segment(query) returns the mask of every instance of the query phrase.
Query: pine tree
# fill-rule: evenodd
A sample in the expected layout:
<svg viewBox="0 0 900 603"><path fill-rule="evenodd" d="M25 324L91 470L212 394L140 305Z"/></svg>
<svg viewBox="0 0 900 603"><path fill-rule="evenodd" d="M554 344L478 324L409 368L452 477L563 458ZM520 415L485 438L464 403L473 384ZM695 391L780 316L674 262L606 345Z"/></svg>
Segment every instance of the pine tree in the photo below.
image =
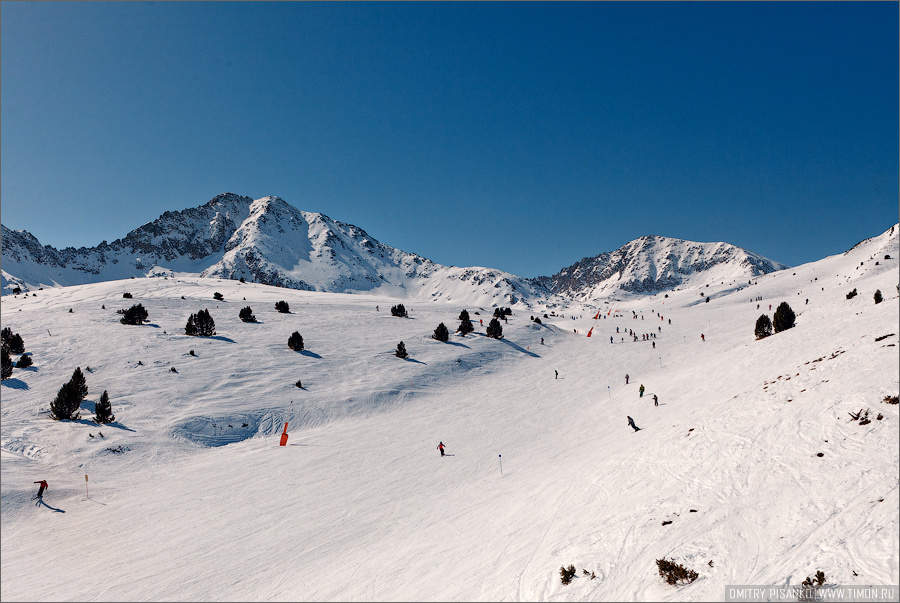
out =
<svg viewBox="0 0 900 603"><path fill-rule="evenodd" d="M276 310L281 313L290 313L289 305L286 301L283 300L276 302L275 307Z"/></svg>
<svg viewBox="0 0 900 603"><path fill-rule="evenodd" d="M461 320L461 321L457 331L463 336L465 336L475 330L473 324L470 319Z"/></svg>
<svg viewBox="0 0 900 603"><path fill-rule="evenodd" d="M12 362L10 357L6 346L2 346L2 370L0 376L3 380L7 380L12 376L13 368Z"/></svg>
<svg viewBox="0 0 900 603"><path fill-rule="evenodd" d="M397 357L405 359L409 356L406 350L404 342L401 341L397 346L395 354Z"/></svg>
<svg viewBox="0 0 900 603"><path fill-rule="evenodd" d="M469 312L465 309L461 311L461 312L458 319L461 321L466 321L470 320Z"/></svg>
<svg viewBox="0 0 900 603"><path fill-rule="evenodd" d="M449 339L449 331L444 323L440 323L434 331L432 338L439 341L443 342L447 342Z"/></svg>
<svg viewBox="0 0 900 603"><path fill-rule="evenodd" d="M223 295L219 292L214 292L213 296L216 301L223 301L224 299Z"/></svg>
<svg viewBox="0 0 900 603"><path fill-rule="evenodd" d="M148 312L140 303L133 306L126 310L120 311L124 316L119 320L122 324L131 325L142 325L148 318Z"/></svg>
<svg viewBox="0 0 900 603"><path fill-rule="evenodd" d="M26 368L32 366L33 363L30 355L22 355L16 364L16 368Z"/></svg>
<svg viewBox="0 0 900 603"><path fill-rule="evenodd" d="M874 303L877 304L881 303L883 300L882 294L881 294L880 290L876 290L874 294Z"/></svg>
<svg viewBox="0 0 900 603"><path fill-rule="evenodd" d="M215 323L208 311L208 308L190 316L185 327L185 335L209 337L216 335L215 327Z"/></svg>
<svg viewBox="0 0 900 603"><path fill-rule="evenodd" d="M244 322L256 322L256 319L252 312L251 307L247 306L239 311L239 318Z"/></svg>
<svg viewBox="0 0 900 603"><path fill-rule="evenodd" d="M497 318L492 318L486 330L486 336L497 339L502 339L502 326Z"/></svg>
<svg viewBox="0 0 900 603"><path fill-rule="evenodd" d="M755 328L755 334L757 339L762 339L773 334L773 327L771 321L767 315L763 314L757 320Z"/></svg>
<svg viewBox="0 0 900 603"><path fill-rule="evenodd" d="M79 403L88 395L88 389L85 378L79 366L74 371L70 381L76 389L75 390L79 397Z"/></svg>
<svg viewBox="0 0 900 603"><path fill-rule="evenodd" d="M296 331L288 338L288 347L295 351L302 351L304 348L303 337Z"/></svg>
<svg viewBox="0 0 900 603"><path fill-rule="evenodd" d="M8 326L2 330L2 347L6 348L10 354L20 354L24 353L24 342L19 334L14 334Z"/></svg>
<svg viewBox="0 0 900 603"><path fill-rule="evenodd" d="M79 418L78 410L82 399L78 390L78 386L71 381L69 381L60 388L55 399L50 404L51 416L57 420L75 420Z"/></svg>
<svg viewBox="0 0 900 603"><path fill-rule="evenodd" d="M793 327L795 322L795 314L787 303L788 302L782 302L776 309L773 320L773 325L775 333L778 333L784 331Z"/></svg>
<svg viewBox="0 0 900 603"><path fill-rule="evenodd" d="M105 389L95 407L95 416L94 421L99 424L107 424L116 420L113 414L112 416L111 405L109 398L108 393Z"/></svg>
<svg viewBox="0 0 900 603"><path fill-rule="evenodd" d="M407 317L408 315L406 309L402 303L391 307L391 315L398 317Z"/></svg>

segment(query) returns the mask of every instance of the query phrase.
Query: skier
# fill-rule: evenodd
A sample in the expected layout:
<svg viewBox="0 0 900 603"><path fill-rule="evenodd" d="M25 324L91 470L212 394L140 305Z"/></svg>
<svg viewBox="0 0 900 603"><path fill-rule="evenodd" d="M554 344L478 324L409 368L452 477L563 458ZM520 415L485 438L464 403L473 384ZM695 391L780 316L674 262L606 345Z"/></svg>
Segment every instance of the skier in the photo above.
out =
<svg viewBox="0 0 900 603"><path fill-rule="evenodd" d="M46 480L41 480L39 481L35 481L34 483L40 484L39 490L36 497L38 499L42 499L43 492L48 488L48 484L47 484Z"/></svg>
<svg viewBox="0 0 900 603"><path fill-rule="evenodd" d="M553 371L555 372L555 379L558 379L558 372L557 370Z"/></svg>
<svg viewBox="0 0 900 603"><path fill-rule="evenodd" d="M611 335L610 339L612 345L613 342L613 337Z"/></svg>
<svg viewBox="0 0 900 603"><path fill-rule="evenodd" d="M705 335L703 334L701 334L701 340L705 342Z"/></svg>
<svg viewBox="0 0 900 603"><path fill-rule="evenodd" d="M544 345L544 338L541 338L541 345Z"/></svg>
<svg viewBox="0 0 900 603"><path fill-rule="evenodd" d="M629 415L628 418L627 416L629 426L631 426L634 430L635 432L639 430L639 429L635 424L633 420Z"/></svg>
<svg viewBox="0 0 900 603"><path fill-rule="evenodd" d="M641 384L639 390L639 397L642 397L645 390L645 388L643 384Z"/></svg>
<svg viewBox="0 0 900 603"><path fill-rule="evenodd" d="M652 348L655 349L655 341L653 341L652 344Z"/></svg>
<svg viewBox="0 0 900 603"><path fill-rule="evenodd" d="M654 402L654 406L657 406L658 408L658 398L656 394L654 394L653 397Z"/></svg>
<svg viewBox="0 0 900 603"><path fill-rule="evenodd" d="M626 386L629 382L629 376L627 373L625 376L626 382Z"/></svg>
<svg viewBox="0 0 900 603"><path fill-rule="evenodd" d="M440 453L442 457L445 456L444 447L445 449L445 447L442 442L440 442L437 448L440 450Z"/></svg>

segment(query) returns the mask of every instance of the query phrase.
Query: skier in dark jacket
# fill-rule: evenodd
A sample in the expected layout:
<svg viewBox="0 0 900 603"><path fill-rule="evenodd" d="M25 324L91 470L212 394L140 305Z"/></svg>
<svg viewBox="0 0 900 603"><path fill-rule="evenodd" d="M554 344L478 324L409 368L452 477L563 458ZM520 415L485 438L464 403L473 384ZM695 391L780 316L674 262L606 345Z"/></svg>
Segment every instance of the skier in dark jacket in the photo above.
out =
<svg viewBox="0 0 900 603"><path fill-rule="evenodd" d="M42 499L43 492L48 488L48 484L47 484L46 480L42 480L38 481L33 482L35 483L40 484L39 490L37 494L36 498L41 499Z"/></svg>
<svg viewBox="0 0 900 603"><path fill-rule="evenodd" d="M626 386L629 382L629 376L627 373L625 376L626 382Z"/></svg>
<svg viewBox="0 0 900 603"><path fill-rule="evenodd" d="M629 426L631 426L635 431L635 432L639 430L641 428L638 428L635 424L633 420L629 415L628 418L627 416Z"/></svg>
<svg viewBox="0 0 900 603"><path fill-rule="evenodd" d="M645 390L645 388L643 384L641 384L639 390L639 397L642 397Z"/></svg>
<svg viewBox="0 0 900 603"><path fill-rule="evenodd" d="M658 406L658 398L656 394L654 394L653 397L654 402L654 406Z"/></svg>
<svg viewBox="0 0 900 603"><path fill-rule="evenodd" d="M440 442L438 447L437 447L440 451L440 453L442 457L445 456L444 447L445 449L445 447L442 442Z"/></svg>

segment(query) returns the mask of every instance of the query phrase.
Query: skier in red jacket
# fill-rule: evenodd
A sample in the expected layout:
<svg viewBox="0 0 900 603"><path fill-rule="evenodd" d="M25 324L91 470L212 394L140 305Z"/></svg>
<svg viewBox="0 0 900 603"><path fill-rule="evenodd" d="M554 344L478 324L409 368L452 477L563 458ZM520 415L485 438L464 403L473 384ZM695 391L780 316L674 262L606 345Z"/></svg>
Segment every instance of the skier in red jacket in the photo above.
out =
<svg viewBox="0 0 900 603"><path fill-rule="evenodd" d="M41 480L39 481L35 481L34 483L40 484L39 490L36 497L38 499L42 499L42 497L44 490L48 488L48 484L45 480Z"/></svg>
<svg viewBox="0 0 900 603"><path fill-rule="evenodd" d="M440 442L438 447L437 447L440 451L442 457L445 456L444 447L445 449L445 447L442 442Z"/></svg>

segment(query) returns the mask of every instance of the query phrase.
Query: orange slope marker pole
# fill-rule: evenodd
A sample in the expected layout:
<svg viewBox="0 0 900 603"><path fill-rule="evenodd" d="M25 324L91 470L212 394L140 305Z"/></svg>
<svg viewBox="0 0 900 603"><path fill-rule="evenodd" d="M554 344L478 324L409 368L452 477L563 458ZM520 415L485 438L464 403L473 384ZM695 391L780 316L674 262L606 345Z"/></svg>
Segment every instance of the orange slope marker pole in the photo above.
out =
<svg viewBox="0 0 900 603"><path fill-rule="evenodd" d="M286 446L288 439L287 429L288 427L288 423L286 420L283 432L281 435L280 444L278 445L282 446Z"/></svg>

